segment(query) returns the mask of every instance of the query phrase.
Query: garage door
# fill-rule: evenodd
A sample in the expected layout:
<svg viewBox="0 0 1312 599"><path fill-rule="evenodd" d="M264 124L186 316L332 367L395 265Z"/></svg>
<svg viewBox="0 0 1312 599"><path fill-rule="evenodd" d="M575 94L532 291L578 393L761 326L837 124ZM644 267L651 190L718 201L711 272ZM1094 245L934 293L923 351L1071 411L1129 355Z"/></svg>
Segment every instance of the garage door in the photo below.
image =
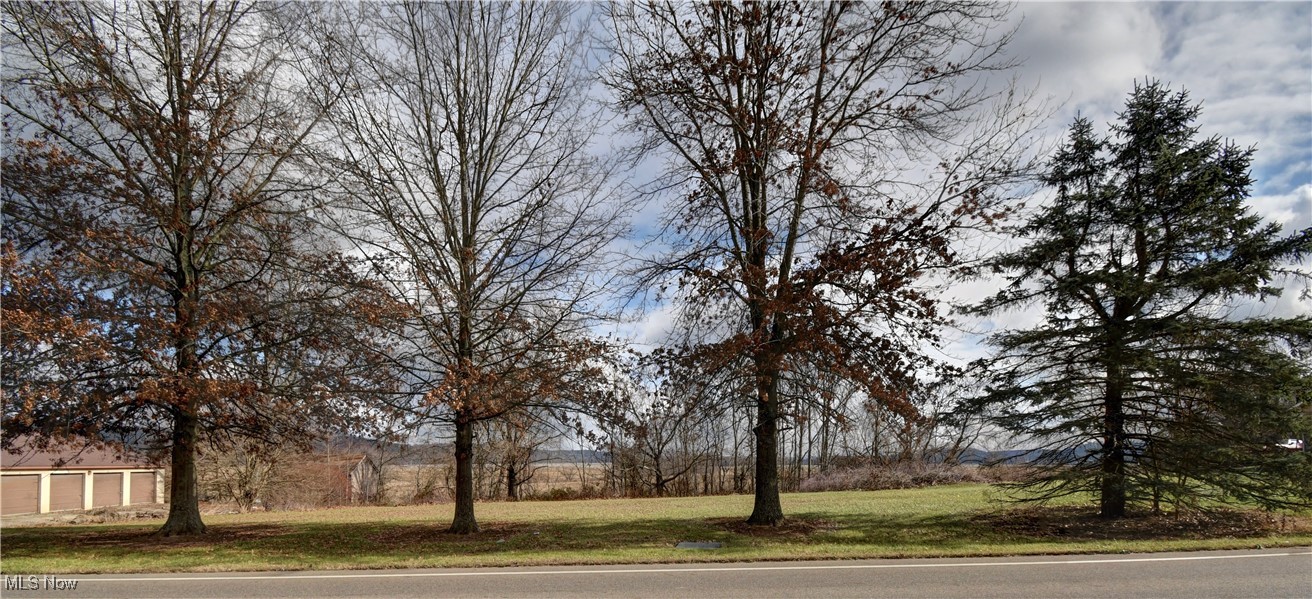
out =
<svg viewBox="0 0 1312 599"><path fill-rule="evenodd" d="M0 514L10 514L35 513L39 511L39 475L16 475L0 477Z"/></svg>
<svg viewBox="0 0 1312 599"><path fill-rule="evenodd" d="M143 473L131 473L131 503L135 504L142 503L154 503L156 495L155 484L155 473L151 472Z"/></svg>
<svg viewBox="0 0 1312 599"><path fill-rule="evenodd" d="M122 493L123 473L94 473L93 507L118 506L122 504Z"/></svg>
<svg viewBox="0 0 1312 599"><path fill-rule="evenodd" d="M84 484L83 474L51 474L50 479L50 511L73 510L79 510L84 508L83 500Z"/></svg>

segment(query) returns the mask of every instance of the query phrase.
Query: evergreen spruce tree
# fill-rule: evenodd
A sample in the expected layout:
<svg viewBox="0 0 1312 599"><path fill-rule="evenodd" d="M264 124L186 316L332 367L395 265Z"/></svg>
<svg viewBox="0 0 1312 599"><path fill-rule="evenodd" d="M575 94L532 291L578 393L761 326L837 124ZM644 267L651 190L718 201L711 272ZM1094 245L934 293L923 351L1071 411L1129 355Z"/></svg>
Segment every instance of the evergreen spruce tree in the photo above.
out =
<svg viewBox="0 0 1312 599"><path fill-rule="evenodd" d="M1312 249L1312 228L1282 237L1279 224L1264 223L1246 207L1253 150L1216 137L1200 139L1196 125L1201 106L1153 81L1136 86L1107 139L1098 137L1087 119L1077 118L1044 179L1057 196L1020 230L1025 246L991 260L994 271L1006 275L1010 285L970 310L980 315L1042 305L1047 317L1031 329L998 332L989 339L998 352L988 364L993 382L974 406L991 414L994 423L1041 446L1041 467L1034 478L1021 484L1024 498L1042 500L1085 491L1097 495L1102 517L1123 517L1131 506L1188 508L1207 501L1257 503L1267 508L1308 504L1312 498L1312 454L1285 450L1276 441L1308 429L1308 407L1312 400L1309 349L1312 345L1312 317L1278 318L1249 315L1252 302L1281 293L1273 285L1288 277L1307 281L1302 261Z"/></svg>

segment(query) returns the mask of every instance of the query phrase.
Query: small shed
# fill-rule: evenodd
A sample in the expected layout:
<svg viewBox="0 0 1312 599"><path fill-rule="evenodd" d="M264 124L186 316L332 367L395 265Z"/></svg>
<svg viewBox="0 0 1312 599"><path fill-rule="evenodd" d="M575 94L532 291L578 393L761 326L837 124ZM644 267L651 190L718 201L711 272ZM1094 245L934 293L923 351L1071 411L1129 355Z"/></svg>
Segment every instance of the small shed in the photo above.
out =
<svg viewBox="0 0 1312 599"><path fill-rule="evenodd" d="M52 512L70 510L88 510L100 507L164 503L164 471L138 456L117 454L103 449L64 446L46 451L25 448L21 439L16 445L18 454L0 450L0 515Z"/></svg>

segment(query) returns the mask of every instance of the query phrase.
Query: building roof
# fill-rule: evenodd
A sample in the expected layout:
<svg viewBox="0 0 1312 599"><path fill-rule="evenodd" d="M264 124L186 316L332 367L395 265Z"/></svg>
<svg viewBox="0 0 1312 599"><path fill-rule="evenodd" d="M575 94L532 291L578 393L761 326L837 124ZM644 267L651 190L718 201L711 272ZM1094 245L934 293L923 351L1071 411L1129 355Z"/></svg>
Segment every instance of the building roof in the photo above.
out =
<svg viewBox="0 0 1312 599"><path fill-rule="evenodd" d="M93 469L152 469L157 468L147 458L123 450L109 449L97 447L87 447L81 444L67 444L50 447L44 450L30 447L26 440L19 438L14 444L15 454L8 451L0 451L0 470L45 470L68 469L82 470Z"/></svg>

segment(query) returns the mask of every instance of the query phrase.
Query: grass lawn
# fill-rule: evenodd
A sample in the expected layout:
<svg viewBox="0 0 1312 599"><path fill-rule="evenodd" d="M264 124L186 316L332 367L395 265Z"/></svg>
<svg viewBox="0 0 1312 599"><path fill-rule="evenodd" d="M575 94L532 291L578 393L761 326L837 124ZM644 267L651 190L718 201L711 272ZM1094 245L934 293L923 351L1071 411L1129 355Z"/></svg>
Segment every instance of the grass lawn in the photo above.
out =
<svg viewBox="0 0 1312 599"><path fill-rule="evenodd" d="M760 529L741 524L751 509L751 496L545 502L480 503L476 510L484 532L466 536L446 534L453 506L355 507L309 511L207 516L210 533L199 539L162 539L152 535L161 522L4 528L0 533L0 569L6 575L25 574L447 567L942 556L964 556L1189 550L1312 545L1312 530L1302 518L1293 526L1251 526L1253 517L1195 526L1190 522L1146 519L1150 527L1091 525L1084 507L1069 505L1036 517L1032 512L1000 514L987 485L959 485L895 491L787 494L782 498L787 520L781 527ZM719 550L675 549L676 542L707 539L724 543Z"/></svg>

